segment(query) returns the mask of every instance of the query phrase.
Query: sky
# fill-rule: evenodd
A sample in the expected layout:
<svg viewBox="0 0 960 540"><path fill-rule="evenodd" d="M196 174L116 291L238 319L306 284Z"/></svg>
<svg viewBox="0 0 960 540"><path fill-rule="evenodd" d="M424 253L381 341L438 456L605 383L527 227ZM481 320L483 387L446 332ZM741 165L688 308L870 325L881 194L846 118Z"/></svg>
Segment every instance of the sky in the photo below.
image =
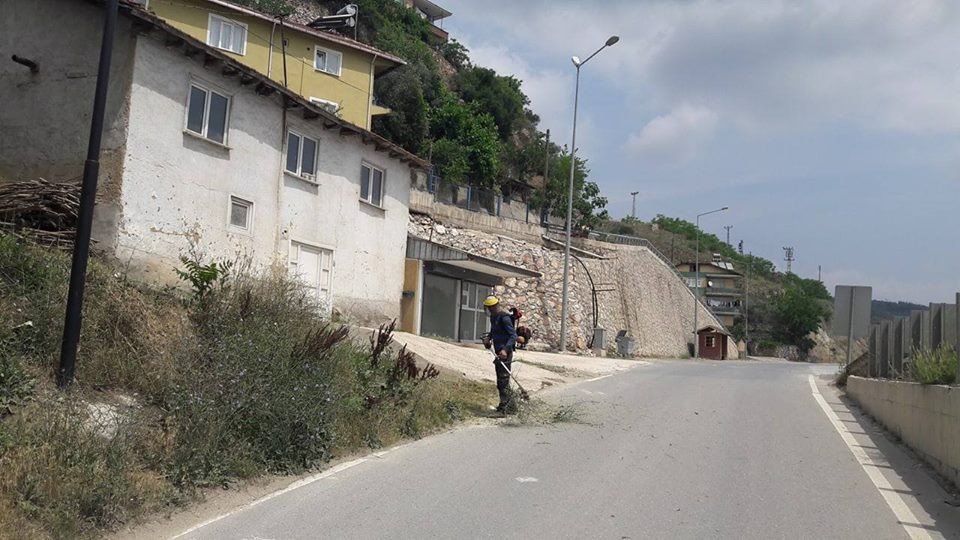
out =
<svg viewBox="0 0 960 540"><path fill-rule="evenodd" d="M617 219L631 214L631 192L637 191L637 217L648 221L660 213L693 221L698 213L729 205L729 211L701 218L701 228L724 239L729 224L731 243L785 268L783 246L795 248L794 272L810 279L821 275L831 292L836 284L873 286L874 299L951 303L960 287L960 80L960 2L949 0L617 0L598 1L542 0L437 0L454 14L442 26L469 49L473 63L517 77L554 142L570 144L575 76L571 56L587 57L614 34L622 39L582 66L576 146L609 203L610 214Z"/></svg>

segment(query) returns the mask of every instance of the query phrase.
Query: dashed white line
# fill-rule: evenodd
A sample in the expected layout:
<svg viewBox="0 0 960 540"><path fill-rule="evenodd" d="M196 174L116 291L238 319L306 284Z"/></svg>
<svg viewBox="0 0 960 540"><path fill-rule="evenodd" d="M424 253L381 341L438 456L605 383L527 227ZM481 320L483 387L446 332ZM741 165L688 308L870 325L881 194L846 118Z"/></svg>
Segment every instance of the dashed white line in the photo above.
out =
<svg viewBox="0 0 960 540"><path fill-rule="evenodd" d="M900 495L896 492L877 466L845 426L839 419L836 413L829 405L818 389L813 375L807 375L813 396L849 449L886 502L909 537L916 540L923 539L932 539L931 535L923 528L921 524Z"/></svg>

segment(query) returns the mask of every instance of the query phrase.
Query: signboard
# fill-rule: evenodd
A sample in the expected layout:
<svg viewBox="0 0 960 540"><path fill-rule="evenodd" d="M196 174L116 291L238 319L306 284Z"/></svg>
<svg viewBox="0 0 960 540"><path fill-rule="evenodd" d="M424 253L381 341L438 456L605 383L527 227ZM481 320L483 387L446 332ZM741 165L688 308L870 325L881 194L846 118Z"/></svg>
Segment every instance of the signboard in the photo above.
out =
<svg viewBox="0 0 960 540"><path fill-rule="evenodd" d="M868 336L871 317L872 287L839 285L835 287L832 333L833 337L851 337L855 340Z"/></svg>

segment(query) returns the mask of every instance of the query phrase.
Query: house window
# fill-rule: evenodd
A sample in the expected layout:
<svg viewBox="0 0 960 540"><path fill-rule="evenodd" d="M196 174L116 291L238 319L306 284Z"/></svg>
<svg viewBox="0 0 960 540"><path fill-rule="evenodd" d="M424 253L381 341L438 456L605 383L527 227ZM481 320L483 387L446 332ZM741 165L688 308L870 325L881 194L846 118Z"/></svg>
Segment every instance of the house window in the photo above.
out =
<svg viewBox="0 0 960 540"><path fill-rule="evenodd" d="M340 115L340 104L336 102L320 98L310 97L309 99L311 103L317 104L326 109L333 114Z"/></svg>
<svg viewBox="0 0 960 540"><path fill-rule="evenodd" d="M314 66L317 71L321 71L336 76L340 76L341 72L342 58L342 54L338 52L315 46L315 61Z"/></svg>
<svg viewBox="0 0 960 540"><path fill-rule="evenodd" d="M365 163L362 165L361 178L361 188L360 199L375 206L382 207L382 202L384 179L385 173L381 169Z"/></svg>
<svg viewBox="0 0 960 540"><path fill-rule="evenodd" d="M244 55L245 51L247 36L247 25L242 23L211 14L209 17L208 28L207 44L217 48L235 53L239 55Z"/></svg>
<svg viewBox="0 0 960 540"><path fill-rule="evenodd" d="M239 198L240 197L230 196L229 222L230 228L244 232L250 232L252 228L253 210L253 202Z"/></svg>
<svg viewBox="0 0 960 540"><path fill-rule="evenodd" d="M708 348L712 348L716 346L715 340L716 340L715 336L706 336L705 339L705 346Z"/></svg>
<svg viewBox="0 0 960 540"><path fill-rule="evenodd" d="M215 142L225 145L228 123L229 97L223 95L196 84L191 84L187 115L187 122L186 129L191 132Z"/></svg>
<svg viewBox="0 0 960 540"><path fill-rule="evenodd" d="M313 180L316 170L316 162L318 146L318 142L314 139L300 135L291 131L288 133L287 144L286 171L292 174L309 180Z"/></svg>

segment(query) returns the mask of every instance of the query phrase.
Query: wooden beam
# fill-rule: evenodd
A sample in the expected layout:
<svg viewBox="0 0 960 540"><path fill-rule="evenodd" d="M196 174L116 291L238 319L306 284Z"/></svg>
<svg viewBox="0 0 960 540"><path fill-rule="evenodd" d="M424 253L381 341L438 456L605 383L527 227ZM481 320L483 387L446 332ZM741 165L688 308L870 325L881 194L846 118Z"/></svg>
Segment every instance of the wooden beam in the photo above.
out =
<svg viewBox="0 0 960 540"><path fill-rule="evenodd" d="M275 92L275 88L261 81L256 88L256 92L260 95L265 96L269 96Z"/></svg>
<svg viewBox="0 0 960 540"><path fill-rule="evenodd" d="M205 51L203 63L205 67L208 67L215 64L220 61L220 59L206 52Z"/></svg>
<svg viewBox="0 0 960 540"><path fill-rule="evenodd" d="M339 126L339 124L328 119L325 119L325 120L323 124L326 129L331 129L335 128Z"/></svg>
<svg viewBox="0 0 960 540"><path fill-rule="evenodd" d="M228 64L224 64L222 71L224 76L233 76L239 74L240 70L234 66Z"/></svg>
<svg viewBox="0 0 960 540"><path fill-rule="evenodd" d="M140 34L144 34L149 32L156 26L152 21L140 19L135 19L132 24L132 28L136 33Z"/></svg>
<svg viewBox="0 0 960 540"><path fill-rule="evenodd" d="M184 44L184 40L182 38L168 34L165 39L164 43L166 47L178 47Z"/></svg>
<svg viewBox="0 0 960 540"><path fill-rule="evenodd" d="M245 86L257 81L257 78L246 73L242 73L240 77L240 84Z"/></svg>
<svg viewBox="0 0 960 540"><path fill-rule="evenodd" d="M189 44L187 44L184 51L184 54L189 57L192 57L203 52L203 49L194 46Z"/></svg>
<svg viewBox="0 0 960 540"><path fill-rule="evenodd" d="M342 135L349 136L353 136L358 134L357 132L351 129L344 127L342 127L340 131L341 136Z"/></svg>
<svg viewBox="0 0 960 540"><path fill-rule="evenodd" d="M310 120L318 118L320 115L314 111L308 108L304 108L303 111L303 117L306 119Z"/></svg>

